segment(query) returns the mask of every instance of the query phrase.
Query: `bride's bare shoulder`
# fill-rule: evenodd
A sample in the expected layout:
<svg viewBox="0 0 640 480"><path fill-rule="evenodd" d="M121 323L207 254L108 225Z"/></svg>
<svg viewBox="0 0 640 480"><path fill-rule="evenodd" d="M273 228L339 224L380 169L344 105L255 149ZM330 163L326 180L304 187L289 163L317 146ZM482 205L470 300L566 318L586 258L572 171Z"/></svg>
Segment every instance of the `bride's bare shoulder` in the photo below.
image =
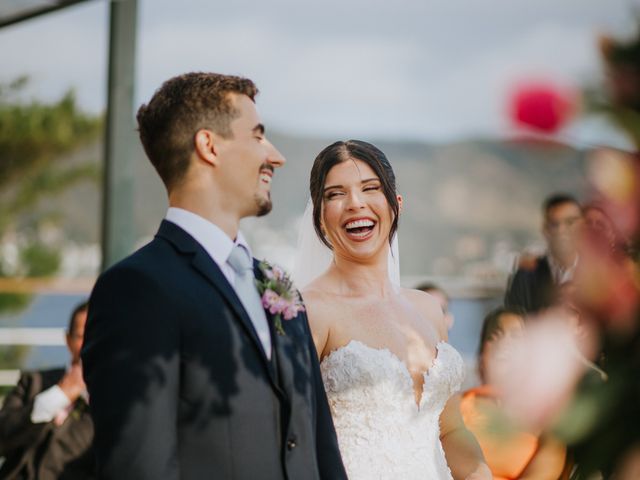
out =
<svg viewBox="0 0 640 480"><path fill-rule="evenodd" d="M322 276L316 279L309 284L302 290L301 294L310 316L321 317L330 312L335 306L335 298L330 292L330 283Z"/></svg>
<svg viewBox="0 0 640 480"><path fill-rule="evenodd" d="M321 278L318 278L302 289L302 295L305 305L309 306L312 310L323 311L332 307L333 303L331 299L332 296L330 292L326 281Z"/></svg>
<svg viewBox="0 0 640 480"><path fill-rule="evenodd" d="M427 320L433 323L440 333L442 338L446 338L447 334L447 330L446 321L444 317L444 313L440 304L437 299L430 294L420 290L410 289L403 289L403 294L413 305L417 309L424 314Z"/></svg>

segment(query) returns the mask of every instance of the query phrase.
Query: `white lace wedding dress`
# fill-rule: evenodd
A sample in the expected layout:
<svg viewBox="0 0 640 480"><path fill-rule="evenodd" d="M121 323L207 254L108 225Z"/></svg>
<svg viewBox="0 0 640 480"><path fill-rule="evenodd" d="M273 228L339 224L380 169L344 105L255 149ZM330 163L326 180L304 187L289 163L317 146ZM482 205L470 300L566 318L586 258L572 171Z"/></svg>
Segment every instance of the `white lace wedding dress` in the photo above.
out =
<svg viewBox="0 0 640 480"><path fill-rule="evenodd" d="M389 350L373 348L353 339L349 344L334 351L322 360L321 366L322 376L329 401L344 463L350 480L407 480L420 479L429 480L452 479L440 441L439 417L449 397L459 389L464 377L464 364L458 352L446 342L438 342L436 358L429 371L424 373L424 382L420 403L416 403L413 380L405 364Z"/></svg>

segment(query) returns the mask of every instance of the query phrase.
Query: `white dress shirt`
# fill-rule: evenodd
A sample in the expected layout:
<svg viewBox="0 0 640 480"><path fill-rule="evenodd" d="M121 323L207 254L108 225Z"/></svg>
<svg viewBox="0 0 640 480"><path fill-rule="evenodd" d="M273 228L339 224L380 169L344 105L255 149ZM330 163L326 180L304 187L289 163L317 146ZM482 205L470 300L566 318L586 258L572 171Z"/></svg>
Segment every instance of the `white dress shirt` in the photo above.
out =
<svg viewBox="0 0 640 480"><path fill-rule="evenodd" d="M69 407L71 403L70 399L66 395L58 385L54 385L48 389L43 391L35 396L33 407L31 414L31 419L32 423L46 423L50 422L63 410Z"/></svg>
<svg viewBox="0 0 640 480"><path fill-rule="evenodd" d="M58 384L57 384L41 392L35 396L32 411L30 417L32 423L47 423L53 421L63 410L71 408L72 402L63 391ZM81 392L80 396L88 403L89 397L86 389ZM70 369L67 366L67 371Z"/></svg>
<svg viewBox="0 0 640 480"><path fill-rule="evenodd" d="M579 261L579 256L577 255L572 265L568 267L563 266L555 260L553 256L549 253L547 257L553 280L556 285L562 285L573 280L574 275Z"/></svg>
<svg viewBox="0 0 640 480"><path fill-rule="evenodd" d="M240 231L234 242L225 232L216 225L202 217L192 212L180 208L170 207L164 219L180 227L192 236L204 249L220 268L234 290L235 272L227 260L235 245L242 245L253 259L250 247ZM267 358L271 358L271 337L265 313L264 318L250 318L261 342Z"/></svg>

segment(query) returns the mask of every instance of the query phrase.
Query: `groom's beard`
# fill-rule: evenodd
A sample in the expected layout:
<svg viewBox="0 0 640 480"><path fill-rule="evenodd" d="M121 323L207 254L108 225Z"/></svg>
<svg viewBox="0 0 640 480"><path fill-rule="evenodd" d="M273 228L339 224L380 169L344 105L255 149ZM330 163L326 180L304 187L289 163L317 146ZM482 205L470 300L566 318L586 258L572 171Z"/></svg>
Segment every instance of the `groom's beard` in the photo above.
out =
<svg viewBox="0 0 640 480"><path fill-rule="evenodd" d="M256 201L257 211L256 216L259 217L267 215L272 209L272 205L271 194L269 190L267 193L267 198L262 197L258 194L256 194L255 201ZM269 163L265 163L260 167L260 171L265 170L269 170L273 174L274 169Z"/></svg>
<svg viewBox="0 0 640 480"><path fill-rule="evenodd" d="M265 199L256 195L256 199L255 197L257 208L258 208L256 216L259 217L267 215L272 209L272 203L269 192L269 198Z"/></svg>

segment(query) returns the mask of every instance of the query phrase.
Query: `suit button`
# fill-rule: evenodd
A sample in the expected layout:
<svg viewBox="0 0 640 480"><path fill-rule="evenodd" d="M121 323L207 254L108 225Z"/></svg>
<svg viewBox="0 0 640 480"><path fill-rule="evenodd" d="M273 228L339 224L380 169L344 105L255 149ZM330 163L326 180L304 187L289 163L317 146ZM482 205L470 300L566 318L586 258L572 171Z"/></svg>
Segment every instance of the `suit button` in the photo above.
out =
<svg viewBox="0 0 640 480"><path fill-rule="evenodd" d="M297 444L295 440L296 439L289 439L287 442L287 446L288 450L293 450L295 447L296 449Z"/></svg>

